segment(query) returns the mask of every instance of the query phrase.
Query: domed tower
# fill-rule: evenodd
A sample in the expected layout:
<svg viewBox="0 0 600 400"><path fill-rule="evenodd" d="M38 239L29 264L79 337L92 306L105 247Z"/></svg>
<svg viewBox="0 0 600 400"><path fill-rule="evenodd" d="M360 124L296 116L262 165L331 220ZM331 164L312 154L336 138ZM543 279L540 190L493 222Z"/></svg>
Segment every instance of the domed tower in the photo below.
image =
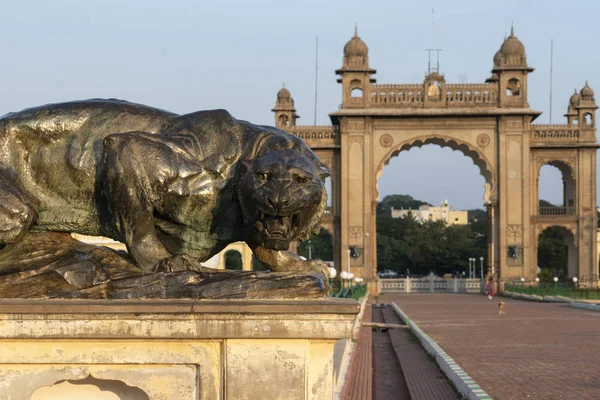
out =
<svg viewBox="0 0 600 400"><path fill-rule="evenodd" d="M578 110L580 99L580 97L575 88L574 93L570 98L569 101L568 112L563 116L567 117L567 121L570 126L577 123L579 115L578 114Z"/></svg>
<svg viewBox="0 0 600 400"><path fill-rule="evenodd" d="M284 130L296 125L296 121L299 117L296 112L293 99L288 89L285 89L285 83L277 94L277 99L275 107L271 110L275 113L275 124L277 128Z"/></svg>
<svg viewBox="0 0 600 400"><path fill-rule="evenodd" d="M344 46L343 67L335 71L340 76L337 81L342 84L342 108L366 108L366 97L369 88L369 84L376 81L370 76L375 74L376 70L370 68L368 60L368 48L364 41L357 35L357 28L355 28L355 34L348 43Z"/></svg>
<svg viewBox="0 0 600 400"><path fill-rule="evenodd" d="M577 108L578 114L579 126L583 128L591 128L595 127L595 111L598 107L596 105L594 95L594 91L589 87L587 80L585 86L581 90L579 94L579 103Z"/></svg>
<svg viewBox="0 0 600 400"><path fill-rule="evenodd" d="M505 39L501 47L494 57L494 66L492 70L492 76L486 82L497 83L499 87L499 107L505 107L525 108L529 107L527 100L527 75L535 69L527 67L527 60L524 46L520 40L514 35L514 28L511 26L511 33L509 37Z"/></svg>

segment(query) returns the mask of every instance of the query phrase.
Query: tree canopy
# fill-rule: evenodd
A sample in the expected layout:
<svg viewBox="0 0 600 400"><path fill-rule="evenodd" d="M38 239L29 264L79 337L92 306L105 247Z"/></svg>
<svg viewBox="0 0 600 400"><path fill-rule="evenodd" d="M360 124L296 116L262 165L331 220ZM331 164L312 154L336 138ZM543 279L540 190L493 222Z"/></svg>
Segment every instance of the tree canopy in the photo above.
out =
<svg viewBox="0 0 600 400"><path fill-rule="evenodd" d="M391 218L391 209L416 209L420 206L428 203L415 199L411 195L387 195L377 206L377 270L391 269L403 275L408 268L411 274L427 274L432 271L438 274L468 272L470 258L477 258L477 272L480 268L480 257L484 257L484 269L487 265L488 225L487 211L483 209L468 210L468 225L446 225L442 222L418 221L410 215L399 218ZM567 248L564 242L563 233L558 226L547 229L540 235L538 251L538 266L543 269L548 269L559 275L566 273L567 263ZM332 235L324 229L318 234L310 238L311 253L312 258L319 258L325 261L333 261ZM298 254L308 258L308 241L304 241L298 248ZM540 207L554 207L551 203L540 199Z"/></svg>

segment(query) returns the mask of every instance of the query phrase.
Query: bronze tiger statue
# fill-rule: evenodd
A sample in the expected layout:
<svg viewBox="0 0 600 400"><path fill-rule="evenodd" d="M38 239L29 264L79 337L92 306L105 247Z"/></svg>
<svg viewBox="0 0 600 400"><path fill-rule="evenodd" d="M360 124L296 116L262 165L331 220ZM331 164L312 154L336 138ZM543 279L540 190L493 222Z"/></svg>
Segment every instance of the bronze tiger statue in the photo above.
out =
<svg viewBox="0 0 600 400"><path fill-rule="evenodd" d="M232 242L245 241L258 259L277 271L324 271L325 264L317 260L303 260L287 250L292 241L305 240L320 229L320 219L326 207L324 180L330 173L302 140L281 130L237 120L224 110L201 111L183 115L120 100L93 99L32 108L0 117L0 244L16 243L29 231L56 231L108 237L124 243L138 267L144 271L172 271L189 267L188 260L206 261Z"/></svg>

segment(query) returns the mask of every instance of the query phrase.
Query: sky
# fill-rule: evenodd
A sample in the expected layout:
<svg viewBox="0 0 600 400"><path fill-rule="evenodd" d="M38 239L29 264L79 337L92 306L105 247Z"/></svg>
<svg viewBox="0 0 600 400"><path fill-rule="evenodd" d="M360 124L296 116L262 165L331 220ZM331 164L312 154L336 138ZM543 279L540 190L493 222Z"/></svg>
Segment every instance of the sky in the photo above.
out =
<svg viewBox="0 0 600 400"><path fill-rule="evenodd" d="M396 1L306 0L271 1L93 0L1 0L0 39L3 48L0 64L0 114L46 103L92 98L119 98L182 113L204 109L225 108L236 117L261 124L275 124L271 109L283 81L291 92L303 124L313 124L315 75L319 86L317 124L330 124L328 113L337 110L342 93L333 70L341 66L343 46L351 38L355 25L369 48L370 65L377 70L377 83L421 83L428 66L426 48L441 47L440 68L447 82L483 82L490 74L493 56L513 23L516 36L524 43L529 65L537 69L529 76L529 102L531 107L544 113L536 122L549 122L550 39L554 40L552 123L561 123L573 88L581 89L588 79L590 86L599 92L600 53L593 41L600 36L600 1L592 0L555 1L511 0ZM385 169L379 181L380 196L393 193L409 194L435 205L447 198L455 209L483 207L483 179L470 159L460 153L432 145L400 153ZM540 182L541 197L559 204L562 187L559 171L547 166ZM319 73L315 74L315 40L319 37ZM435 11L436 30L432 36L432 7Z"/></svg>

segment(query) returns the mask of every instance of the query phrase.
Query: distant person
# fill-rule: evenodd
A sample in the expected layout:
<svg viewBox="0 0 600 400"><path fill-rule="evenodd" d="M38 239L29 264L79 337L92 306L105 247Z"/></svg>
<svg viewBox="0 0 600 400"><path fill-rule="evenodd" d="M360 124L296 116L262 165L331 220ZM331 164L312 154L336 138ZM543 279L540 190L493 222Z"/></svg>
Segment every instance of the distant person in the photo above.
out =
<svg viewBox="0 0 600 400"><path fill-rule="evenodd" d="M491 276L488 280L486 287L486 294L488 295L488 299L491 300L492 300L494 288L493 280Z"/></svg>

